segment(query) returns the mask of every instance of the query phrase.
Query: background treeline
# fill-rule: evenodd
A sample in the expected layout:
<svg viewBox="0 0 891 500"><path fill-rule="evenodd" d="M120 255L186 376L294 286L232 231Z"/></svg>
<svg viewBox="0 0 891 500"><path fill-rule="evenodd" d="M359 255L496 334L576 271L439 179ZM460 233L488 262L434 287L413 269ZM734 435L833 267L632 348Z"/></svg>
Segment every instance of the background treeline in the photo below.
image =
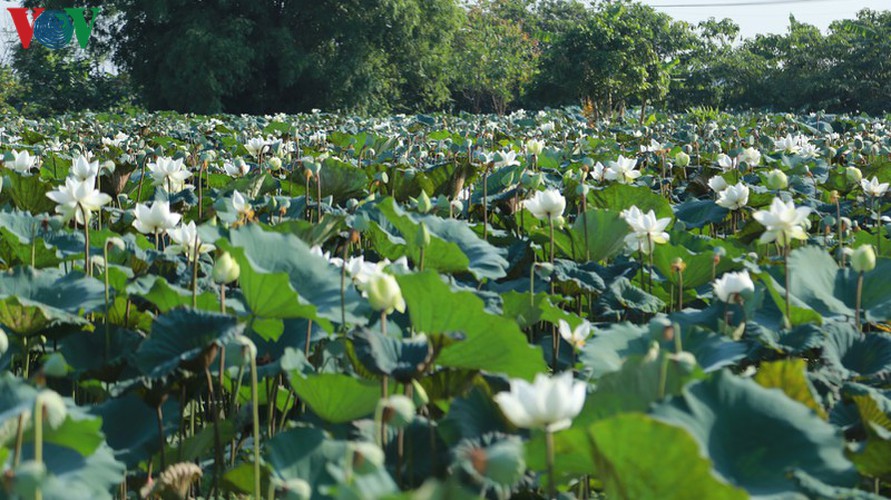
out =
<svg viewBox="0 0 891 500"><path fill-rule="evenodd" d="M733 20L711 20L695 25L677 21L642 4L625 1L606 1L589 4L568 0L371 0L113 0L95 3L104 7L88 50L49 51L34 43L30 50L13 49L0 73L0 101L26 113L39 114L133 103L149 108L196 112L268 113L305 111L316 108L375 114L434 110L507 111L511 109L581 104L600 117L642 105L681 110L696 106L731 109L816 110L880 113L891 108L891 12L861 11L855 19L834 22L826 33L791 19L787 33L742 39ZM54 2L40 1L41 6L52 7Z"/></svg>

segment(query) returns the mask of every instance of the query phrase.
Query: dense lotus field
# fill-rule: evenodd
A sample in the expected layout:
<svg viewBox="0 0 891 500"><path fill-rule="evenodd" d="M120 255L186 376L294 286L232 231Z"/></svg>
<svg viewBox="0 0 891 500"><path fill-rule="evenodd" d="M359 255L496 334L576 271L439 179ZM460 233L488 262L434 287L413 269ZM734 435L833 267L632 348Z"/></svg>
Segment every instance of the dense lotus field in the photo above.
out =
<svg viewBox="0 0 891 500"><path fill-rule="evenodd" d="M505 116L441 115L365 119L329 114L197 117L168 114L87 114L34 121L8 117L0 124L3 184L0 193L0 498L86 499L121 498L606 498L611 499L874 498L891 493L891 278L887 182L891 180L891 122L862 116L727 115L708 110L592 124L575 109Z"/></svg>

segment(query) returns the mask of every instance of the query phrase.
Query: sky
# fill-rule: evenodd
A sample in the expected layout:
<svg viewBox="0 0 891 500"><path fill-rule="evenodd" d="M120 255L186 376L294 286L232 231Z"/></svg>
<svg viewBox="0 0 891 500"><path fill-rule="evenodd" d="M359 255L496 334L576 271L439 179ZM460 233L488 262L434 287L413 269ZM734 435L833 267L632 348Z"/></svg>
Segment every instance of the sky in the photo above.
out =
<svg viewBox="0 0 891 500"><path fill-rule="evenodd" d="M799 21L814 25L825 31L833 20L849 18L853 18L858 10L865 8L878 10L891 9L891 0L640 0L677 19L695 23L713 17L720 19L726 17L733 19L741 28L741 35L748 37L763 33L782 33L786 31L790 14L794 15ZM19 2L0 0L0 30L8 32L13 28L10 17L5 11L7 7L20 5ZM8 42L0 40L0 52L2 52Z"/></svg>
<svg viewBox="0 0 891 500"><path fill-rule="evenodd" d="M798 21L814 25L825 32L831 22L840 19L854 18L857 12L865 8L876 10L891 10L891 0L643 0L644 3L670 15L676 19L694 23L713 17L718 18L730 18L740 26L742 36L749 37L759 34L786 32L790 14L795 16Z"/></svg>

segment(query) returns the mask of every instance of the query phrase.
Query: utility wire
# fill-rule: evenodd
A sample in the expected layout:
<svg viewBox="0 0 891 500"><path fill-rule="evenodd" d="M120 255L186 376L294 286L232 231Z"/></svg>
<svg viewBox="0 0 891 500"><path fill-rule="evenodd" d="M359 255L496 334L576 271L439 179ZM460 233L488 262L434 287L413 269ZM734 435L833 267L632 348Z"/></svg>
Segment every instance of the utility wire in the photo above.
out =
<svg viewBox="0 0 891 500"><path fill-rule="evenodd" d="M792 4L837 1L839 0L754 0L747 0L743 1L733 1L724 3L674 4L648 4L652 7L657 8L686 8L709 7L724 7L747 6L766 6Z"/></svg>

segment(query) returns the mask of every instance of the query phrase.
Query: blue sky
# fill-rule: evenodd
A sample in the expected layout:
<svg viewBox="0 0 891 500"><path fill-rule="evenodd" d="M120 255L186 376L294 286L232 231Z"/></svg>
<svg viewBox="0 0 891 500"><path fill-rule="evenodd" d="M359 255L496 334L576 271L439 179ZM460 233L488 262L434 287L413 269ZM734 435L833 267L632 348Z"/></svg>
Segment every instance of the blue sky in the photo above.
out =
<svg viewBox="0 0 891 500"><path fill-rule="evenodd" d="M781 33L786 31L790 14L800 21L817 26L825 31L831 22L838 19L853 18L858 11L865 8L876 10L884 10L891 9L891 1L887 0L707 0L642 0L647 4L678 19L693 23L713 17L718 18L732 18L741 28L741 34L748 37L761 33ZM660 7L660 5L680 5L709 4L703 7ZM733 3L756 3L764 4L745 6L727 6Z"/></svg>

